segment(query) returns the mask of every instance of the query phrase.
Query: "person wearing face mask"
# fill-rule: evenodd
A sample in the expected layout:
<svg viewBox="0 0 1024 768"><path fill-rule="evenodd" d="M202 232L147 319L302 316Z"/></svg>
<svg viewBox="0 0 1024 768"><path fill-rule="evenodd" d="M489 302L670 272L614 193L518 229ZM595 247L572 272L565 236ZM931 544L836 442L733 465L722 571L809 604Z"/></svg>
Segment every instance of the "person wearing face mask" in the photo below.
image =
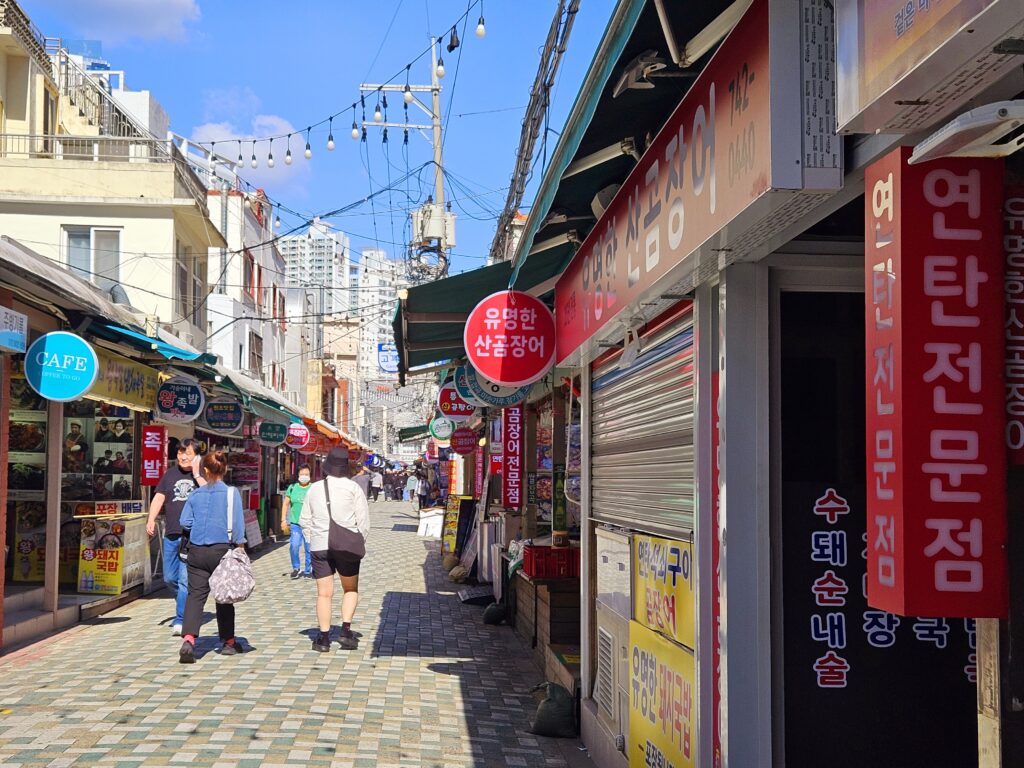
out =
<svg viewBox="0 0 1024 768"><path fill-rule="evenodd" d="M303 505L310 486L311 475L309 467L299 467L298 476L298 482L291 484L285 492L282 507L282 527L290 527L290 552L292 568L291 579L299 579L300 573L308 578L312 576L312 565L309 540L305 538L299 521ZM300 570L300 549L304 546L305 552L305 568Z"/></svg>

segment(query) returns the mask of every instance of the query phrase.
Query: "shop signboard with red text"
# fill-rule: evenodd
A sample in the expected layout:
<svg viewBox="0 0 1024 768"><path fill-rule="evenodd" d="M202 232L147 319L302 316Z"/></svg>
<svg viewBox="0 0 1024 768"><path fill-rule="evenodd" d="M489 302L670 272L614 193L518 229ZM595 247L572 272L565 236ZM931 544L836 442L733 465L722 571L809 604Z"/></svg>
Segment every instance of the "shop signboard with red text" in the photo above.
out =
<svg viewBox="0 0 1024 768"><path fill-rule="evenodd" d="M1005 263L1004 281L1005 307L1005 371L1006 441L1009 462L1014 465L1024 464L1024 185L1008 185L1004 190L1003 211L1003 243Z"/></svg>
<svg viewBox="0 0 1024 768"><path fill-rule="evenodd" d="M508 290L494 293L481 300L468 316L464 331L464 343L468 358L474 370L490 382L507 387L521 387L534 383L544 376L553 364L555 352L555 321L550 309L540 300L526 293Z"/></svg>
<svg viewBox="0 0 1024 768"><path fill-rule="evenodd" d="M522 496L524 473L524 409L522 404L505 408L502 412L503 457L501 469L502 473L502 506L509 508L520 508L524 502Z"/></svg>
<svg viewBox="0 0 1024 768"><path fill-rule="evenodd" d="M873 607L904 616L963 617L1002 617L1007 609L1004 364L1004 300L1002 234L1003 167L1001 160L947 159L909 166L910 148L900 148L868 167L865 179L866 233L866 343L868 602Z"/></svg>

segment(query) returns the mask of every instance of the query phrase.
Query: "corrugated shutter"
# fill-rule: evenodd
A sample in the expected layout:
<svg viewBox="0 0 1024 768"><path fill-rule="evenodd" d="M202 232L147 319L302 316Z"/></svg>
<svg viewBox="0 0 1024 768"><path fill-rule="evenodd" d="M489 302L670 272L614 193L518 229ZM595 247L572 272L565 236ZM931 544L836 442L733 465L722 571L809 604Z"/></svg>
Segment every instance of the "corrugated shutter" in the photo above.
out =
<svg viewBox="0 0 1024 768"><path fill-rule="evenodd" d="M596 520L635 529L680 536L693 529L695 502L693 427L694 407L694 358L692 314L644 344L644 352L627 371L616 371L614 362L595 371L592 393L592 517Z"/></svg>

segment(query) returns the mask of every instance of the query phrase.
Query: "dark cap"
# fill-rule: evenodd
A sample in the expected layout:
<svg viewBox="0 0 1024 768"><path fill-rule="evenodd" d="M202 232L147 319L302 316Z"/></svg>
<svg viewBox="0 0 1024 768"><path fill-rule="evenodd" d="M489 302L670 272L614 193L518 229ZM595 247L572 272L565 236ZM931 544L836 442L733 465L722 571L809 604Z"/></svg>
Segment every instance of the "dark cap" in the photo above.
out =
<svg viewBox="0 0 1024 768"><path fill-rule="evenodd" d="M329 452L324 460L323 467L325 474L336 477L347 477L350 472L350 463L348 449L343 447L334 447Z"/></svg>

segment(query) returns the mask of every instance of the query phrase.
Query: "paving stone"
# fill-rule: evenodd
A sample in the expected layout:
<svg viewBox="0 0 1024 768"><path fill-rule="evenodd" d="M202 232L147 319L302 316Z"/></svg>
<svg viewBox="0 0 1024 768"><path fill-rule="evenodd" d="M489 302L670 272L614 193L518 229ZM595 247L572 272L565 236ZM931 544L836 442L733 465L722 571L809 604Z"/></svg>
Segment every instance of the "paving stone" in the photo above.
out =
<svg viewBox="0 0 1024 768"><path fill-rule="evenodd" d="M315 582L291 579L287 548L264 549L254 562L258 587L251 599L237 606L237 631L250 651L235 657L219 657L211 602L197 649L197 664L186 666L176 663L180 639L170 636L171 598L161 591L42 643L0 657L0 709L12 710L0 719L0 766L140 765L239 766L334 766L338 768L539 766L568 767L565 755L576 751L576 741L539 740L524 731L537 705L527 691L542 678L528 651L509 628L482 625L480 607L461 604L441 567L438 546L404 530L393 530L388 516L408 512L408 503L371 503L372 529L360 581L360 603L353 629L362 634L358 650L320 654L310 650L310 634L315 632ZM336 590L334 624L339 625L340 584Z"/></svg>

